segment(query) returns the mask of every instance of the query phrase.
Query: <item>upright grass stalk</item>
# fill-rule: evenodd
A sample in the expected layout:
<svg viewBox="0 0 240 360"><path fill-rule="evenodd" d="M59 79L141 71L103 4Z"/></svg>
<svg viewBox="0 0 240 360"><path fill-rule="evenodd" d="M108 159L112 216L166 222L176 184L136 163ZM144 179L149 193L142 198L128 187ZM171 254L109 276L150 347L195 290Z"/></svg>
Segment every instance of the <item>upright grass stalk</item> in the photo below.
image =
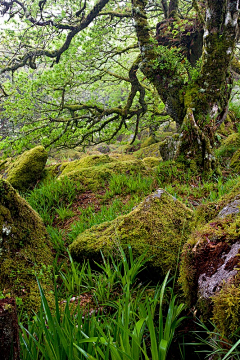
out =
<svg viewBox="0 0 240 360"><path fill-rule="evenodd" d="M80 360L84 359L101 360L165 360L173 338L175 330L182 320L180 314L185 305L176 305L176 298L171 289L167 288L169 272L162 285L157 287L148 295L147 287L136 286L136 277L147 262L146 253L134 260L131 247L128 245L128 257L120 246L119 249L120 256L116 261L110 254L106 259L103 255L103 264L99 265L100 269L113 286L116 281L121 290L117 300L106 301L105 311L101 314L91 309L87 312L83 313L79 306L72 307L69 300L65 303L65 309L59 306L57 287L55 282L55 310L50 309L40 284L38 280L42 306L39 313L35 315L34 321L29 322L27 329L21 324L21 338L22 360ZM75 265L70 256L71 272L74 281L69 285L68 280L63 280L68 289L80 290L86 280L94 285L96 275L91 269L89 263L81 269ZM168 307L166 303L167 292L170 293L170 301ZM111 309L111 316L109 312L109 305ZM168 308L167 313L164 308ZM144 341L145 337L149 340Z"/></svg>

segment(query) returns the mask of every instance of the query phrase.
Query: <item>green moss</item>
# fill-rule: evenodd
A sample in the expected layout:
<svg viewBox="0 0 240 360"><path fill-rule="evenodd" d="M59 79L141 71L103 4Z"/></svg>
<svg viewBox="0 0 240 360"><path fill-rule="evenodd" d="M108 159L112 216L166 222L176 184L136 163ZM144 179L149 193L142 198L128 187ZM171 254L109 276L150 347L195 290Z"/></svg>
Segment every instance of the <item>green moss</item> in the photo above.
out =
<svg viewBox="0 0 240 360"><path fill-rule="evenodd" d="M157 192L149 196L131 212L127 215L121 216L110 222L106 222L100 225L95 226L81 234L78 237L70 246L70 251L73 257L81 262L84 258L100 261L100 249L105 253L110 250L113 255L119 243L123 246L130 244L136 257L148 249L148 256L153 257L148 263L148 270L154 269L154 276L158 278L165 275L169 269L175 271L177 264L178 253L190 232L193 214L191 210L185 207L182 203L175 199L163 190L158 190Z"/></svg>
<svg viewBox="0 0 240 360"><path fill-rule="evenodd" d="M189 306L194 306L209 318L212 314L215 323L223 334L228 335L239 327L240 293L239 285L233 285L233 282L229 282L228 274L234 269L237 270L234 260L228 261L224 267L226 279L226 284L224 285L222 276L217 277L216 273L224 263L225 259L224 254L230 251L232 244L239 243L240 217L238 213L237 215L229 215L224 218L216 218L193 232L183 248L181 257L180 274L179 281L182 287L187 302ZM199 279L203 273L208 280L209 284L213 281L213 285L207 288L205 284L205 296L199 288ZM213 295L206 294L212 287ZM236 274L235 279L239 277L239 273ZM215 281L218 281L218 286L215 285ZM223 286L221 291L215 289L220 288Z"/></svg>
<svg viewBox="0 0 240 360"><path fill-rule="evenodd" d="M230 163L231 168L235 171L233 172L240 173L240 149L236 151L233 156Z"/></svg>
<svg viewBox="0 0 240 360"><path fill-rule="evenodd" d="M107 163L97 164L99 165L83 168L82 166L74 167L72 162L69 166L64 167L64 169L60 177L67 175L68 177L81 183L91 190L96 190L104 186L106 181L115 173L120 174L150 174L151 170L146 168L145 164L140 160L118 161L116 159L112 159ZM102 155L105 157L110 158L106 155ZM71 169L71 171L67 171Z"/></svg>
<svg viewBox="0 0 240 360"><path fill-rule="evenodd" d="M159 158L155 157L147 157L143 159L143 163L148 167L152 168L158 166L161 160Z"/></svg>
<svg viewBox="0 0 240 360"><path fill-rule="evenodd" d="M226 118L222 124L221 125L217 132L219 134L224 137L228 136L235 133L236 123L238 123L239 120L237 118L234 112L235 111L229 110L228 114Z"/></svg>
<svg viewBox="0 0 240 360"><path fill-rule="evenodd" d="M221 145L216 152L217 156L221 158L230 158L240 147L240 134L238 133L234 133L230 135L223 141Z"/></svg>
<svg viewBox="0 0 240 360"><path fill-rule="evenodd" d="M213 315L211 319L220 331L223 336L227 336L231 335L239 328L240 322L240 282L235 281L232 283L226 283L218 294L217 294L212 298L213 302Z"/></svg>
<svg viewBox="0 0 240 360"><path fill-rule="evenodd" d="M12 186L18 190L24 191L34 186L41 176L43 170L47 160L47 153L43 146L38 146L25 152L16 159L13 164L8 167L3 176L5 178L12 184Z"/></svg>
<svg viewBox="0 0 240 360"><path fill-rule="evenodd" d="M151 145L137 151L133 153L133 156L139 159L142 159L148 157L156 157L162 160L162 159L159 148L159 143L155 143Z"/></svg>
<svg viewBox="0 0 240 360"><path fill-rule="evenodd" d="M20 197L16 191L9 183L0 178L0 288L12 296L22 297L24 305L24 309L28 311L37 310L40 304L40 297L38 291L36 280L36 274L43 282L43 286L49 298L53 304L53 299L48 291L52 289L51 270L53 260L47 233L42 221L38 214L34 211L26 201Z"/></svg>
<svg viewBox="0 0 240 360"><path fill-rule="evenodd" d="M65 163L61 167L62 174L65 175L73 171L79 171L79 170L95 166L99 166L116 161L115 159L111 158L107 155L91 155L83 157L79 160L74 161Z"/></svg>
<svg viewBox="0 0 240 360"><path fill-rule="evenodd" d="M147 138L141 143L141 147L142 149L147 147L155 143L157 141L151 136Z"/></svg>

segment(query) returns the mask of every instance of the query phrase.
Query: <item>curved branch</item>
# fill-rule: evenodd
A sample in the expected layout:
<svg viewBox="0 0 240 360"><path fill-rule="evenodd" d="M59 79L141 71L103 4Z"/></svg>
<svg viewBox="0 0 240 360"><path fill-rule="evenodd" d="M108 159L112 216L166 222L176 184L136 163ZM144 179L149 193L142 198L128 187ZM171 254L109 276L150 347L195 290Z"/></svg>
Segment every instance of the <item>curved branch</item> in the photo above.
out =
<svg viewBox="0 0 240 360"><path fill-rule="evenodd" d="M73 38L81 31L88 27L89 24L97 17L100 12L109 1L110 0L99 0L86 17L82 18L82 19L79 25L68 28L70 30L65 41L61 47L61 48L52 51L43 49L39 49L33 50L25 54L20 61L16 58L12 60L12 64L11 64L0 71L0 75L8 71L14 71L21 67L27 65L31 65L33 59L41 56L45 56L51 58L56 58L56 63L58 63L63 52L65 52L69 47ZM21 2L17 0L13 0L9 2L4 1L0 1L0 5L5 6L6 11L1 11L4 13L15 3L22 7L23 11L27 14L27 20L28 18L27 10ZM46 24L58 27L62 25L51 23ZM34 25L42 26L38 21L34 21ZM65 30L66 28L64 24Z"/></svg>

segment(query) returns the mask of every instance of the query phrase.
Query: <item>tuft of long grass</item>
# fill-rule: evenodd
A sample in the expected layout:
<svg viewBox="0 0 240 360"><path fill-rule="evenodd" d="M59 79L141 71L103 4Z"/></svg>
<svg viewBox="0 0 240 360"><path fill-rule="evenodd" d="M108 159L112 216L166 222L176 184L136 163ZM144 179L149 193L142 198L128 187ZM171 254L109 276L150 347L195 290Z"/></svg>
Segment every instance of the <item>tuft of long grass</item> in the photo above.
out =
<svg viewBox="0 0 240 360"><path fill-rule="evenodd" d="M107 297L105 301L111 308L111 315L107 312L99 313L90 310L85 312L78 306L72 307L69 298L64 308L59 306L58 291L55 283L55 311L51 311L41 286L38 280L42 306L39 313L35 315L34 320L29 322L26 326L20 325L21 360L80 360L85 359L100 360L164 360L172 342L175 330L182 320L180 314L184 306L184 304L176 305L176 296L170 291L170 300L167 311L163 311L163 303L166 304L169 298L168 279L168 273L163 284L148 292L146 287L136 287L136 279L148 259L144 254L138 258L134 259L130 245L126 254L120 246L119 251L119 257L115 261L110 254L106 259L103 255L103 261L99 268L104 275L113 286L117 283L121 290L121 295L117 299L109 301ZM87 286L94 286L94 273L88 265L82 268L77 267L71 259L71 271L75 279L71 291L80 290L86 280L91 283Z"/></svg>
<svg viewBox="0 0 240 360"><path fill-rule="evenodd" d="M199 346L203 349L196 352L206 354L206 357L210 359L223 360L240 360L240 328L235 332L231 336L229 339L223 337L219 331L214 325L211 321L211 327L215 329L210 331L206 324L199 321L198 324L201 330L193 332L198 342L185 345L190 345Z"/></svg>
<svg viewBox="0 0 240 360"><path fill-rule="evenodd" d="M26 199L31 206L39 213L43 220L46 225L52 225L54 217L57 213L61 213L61 209L69 209L72 203L76 196L77 192L81 190L81 186L75 183L67 177L62 178L64 179L58 180L54 179L49 181L45 183L42 183L27 195ZM62 215L64 211L66 216L66 210L62 210Z"/></svg>
<svg viewBox="0 0 240 360"><path fill-rule="evenodd" d="M87 209L83 209L81 215L79 216L79 220L71 225L71 229L68 234L69 242L73 242L79 234L95 225L101 224L102 222L114 220L118 216L130 212L134 206L140 202L139 197L135 195L125 204L120 201L119 199L115 199L110 206L102 205L100 211L95 212L93 207L89 206Z"/></svg>
<svg viewBox="0 0 240 360"><path fill-rule="evenodd" d="M115 195L123 195L137 193L137 194L146 195L152 192L153 188L154 179L151 177L145 177L140 174L137 175L137 176L121 174L113 174L109 181L108 187L108 191L105 194L105 200L110 198L114 196Z"/></svg>

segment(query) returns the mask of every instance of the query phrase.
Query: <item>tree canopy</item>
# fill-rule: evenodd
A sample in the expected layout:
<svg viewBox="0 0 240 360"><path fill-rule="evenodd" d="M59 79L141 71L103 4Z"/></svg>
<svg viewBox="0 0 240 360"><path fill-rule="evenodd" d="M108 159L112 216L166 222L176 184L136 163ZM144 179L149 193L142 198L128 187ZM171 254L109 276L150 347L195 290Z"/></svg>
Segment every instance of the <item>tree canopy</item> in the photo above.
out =
<svg viewBox="0 0 240 360"><path fill-rule="evenodd" d="M2 117L12 124L10 137L1 142L3 148L9 141L27 148L31 142L40 142L46 146L59 146L72 147L109 141L122 131L133 131L133 142L141 126L148 125L152 129L161 122L171 119L175 121L181 135L179 139L175 155L187 161L194 158L197 165L209 170L216 165L212 150L214 145L214 134L226 117L233 81L231 66L238 38L238 20L239 2L235 0L209 0L201 1L177 0L163 1L148 0L116 1L110 0L88 1L14 1L0 1L0 8L3 18L1 34L2 40L0 58Z"/></svg>

